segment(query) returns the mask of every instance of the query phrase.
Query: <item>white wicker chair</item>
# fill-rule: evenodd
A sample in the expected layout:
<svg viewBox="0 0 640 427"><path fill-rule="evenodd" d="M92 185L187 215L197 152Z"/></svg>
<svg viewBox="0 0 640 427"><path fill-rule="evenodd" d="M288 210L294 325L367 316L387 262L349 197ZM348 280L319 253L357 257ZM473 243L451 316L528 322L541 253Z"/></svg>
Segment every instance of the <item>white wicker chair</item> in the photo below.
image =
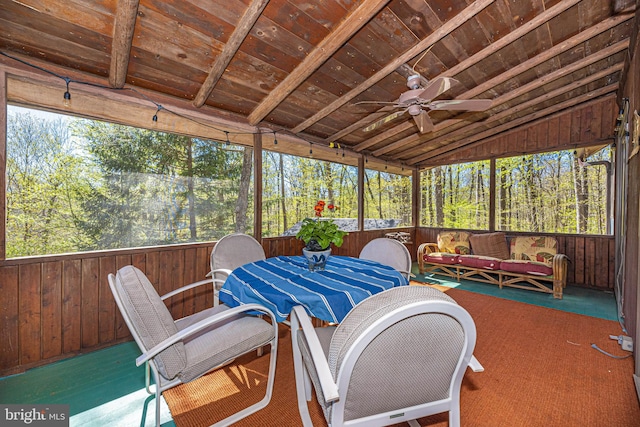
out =
<svg viewBox="0 0 640 427"><path fill-rule="evenodd" d="M397 240L388 238L376 238L367 243L360 252L359 258L375 261L392 267L406 276L408 280L413 276L411 272L412 263L411 256L405 245Z"/></svg>
<svg viewBox="0 0 640 427"><path fill-rule="evenodd" d="M219 422L214 426L227 426L265 407L271 399L275 375L278 333L276 321L271 311L259 304L249 304L234 308L221 304L175 321L163 301L188 289L213 283L214 279L205 280L182 287L163 296L159 296L148 278L138 269L132 266L125 266L107 278L116 303L126 323L142 353L135 361L138 366L145 364L147 390L151 395L149 375L150 370L155 381L156 415L156 427L160 422L160 397L162 392L181 383L189 382L216 368L220 367L237 357L266 345L270 345L270 363L266 394L262 400ZM250 310L272 318L270 323L257 316L247 314Z"/></svg>
<svg viewBox="0 0 640 427"><path fill-rule="evenodd" d="M456 427L460 425L460 387L467 365L475 371L483 371L482 367L473 356L476 338L475 324L468 312L443 293L433 288L418 286L404 286L385 291L364 300L353 309L339 326L314 329L305 310L297 305L292 313L292 339L295 375L299 411L305 427L312 426L307 404L311 397L311 383L330 427L355 426L385 426L405 422L417 427L417 418L449 411L449 426Z"/></svg>
<svg viewBox="0 0 640 427"><path fill-rule="evenodd" d="M264 250L260 244L256 239L249 235L238 233L223 236L215 245L211 253L210 259L211 271L206 275L209 277L213 276L217 280L216 289L214 296L214 306L219 303L218 291L228 276L236 268L248 263L266 259Z"/></svg>

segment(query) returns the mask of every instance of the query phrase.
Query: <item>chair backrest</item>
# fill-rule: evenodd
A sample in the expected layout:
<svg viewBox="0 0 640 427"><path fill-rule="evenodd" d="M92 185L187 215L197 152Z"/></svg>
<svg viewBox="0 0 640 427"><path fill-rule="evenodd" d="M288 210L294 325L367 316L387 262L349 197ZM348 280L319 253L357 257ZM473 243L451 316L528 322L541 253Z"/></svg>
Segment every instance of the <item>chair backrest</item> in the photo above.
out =
<svg viewBox="0 0 640 427"><path fill-rule="evenodd" d="M359 258L375 261L390 266L406 275L408 279L411 271L412 262L411 256L405 245L397 240L388 238L376 238L367 243L359 254Z"/></svg>
<svg viewBox="0 0 640 427"><path fill-rule="evenodd" d="M461 381L474 349L476 337L475 325L469 314L452 299L438 290L422 286L405 286L391 289L368 298L354 308L337 328L331 340L328 358L329 367L340 391L341 398L331 406L331 416L338 426L344 421L370 416L390 411L396 411L430 402L452 399L453 404L459 405L459 393Z"/></svg>
<svg viewBox="0 0 640 427"><path fill-rule="evenodd" d="M168 309L145 274L136 267L130 265L122 268L114 275L110 274L108 278L110 287L117 305L129 329L142 352L146 352L164 340L177 333L177 327ZM178 342L165 350L152 360L160 374L168 380L175 378L186 366L186 354L183 342Z"/></svg>
<svg viewBox="0 0 640 427"><path fill-rule="evenodd" d="M250 235L237 233L224 236L217 242L212 251L210 260L212 271L216 269L225 269L232 270L247 263L266 259L264 250L260 243ZM225 279L225 276L213 275L217 279Z"/></svg>

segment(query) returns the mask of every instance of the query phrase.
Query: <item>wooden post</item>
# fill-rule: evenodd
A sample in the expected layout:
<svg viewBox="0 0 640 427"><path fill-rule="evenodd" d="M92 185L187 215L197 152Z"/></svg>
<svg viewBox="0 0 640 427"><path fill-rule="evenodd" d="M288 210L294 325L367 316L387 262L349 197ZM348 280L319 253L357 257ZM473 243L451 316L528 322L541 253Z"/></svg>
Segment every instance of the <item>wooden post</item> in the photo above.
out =
<svg viewBox="0 0 640 427"><path fill-rule="evenodd" d="M6 171L7 149L7 121L8 117L7 108L7 77L5 71L0 70L0 260L6 259L6 231L5 227L6 221Z"/></svg>
<svg viewBox="0 0 640 427"><path fill-rule="evenodd" d="M412 173L412 217L411 226L415 228L416 227L420 226L420 222L419 218L420 212L420 201L421 197L420 190L420 177L421 175L419 170L414 169Z"/></svg>
<svg viewBox="0 0 640 427"><path fill-rule="evenodd" d="M253 136L254 166L254 236L258 241L262 242L262 193L263 189L262 180L262 135L258 130Z"/></svg>
<svg viewBox="0 0 640 427"><path fill-rule="evenodd" d="M496 159L491 157L490 162L489 183L490 187L489 200L489 222L488 227L491 232L496 230L495 224L496 216L495 209L496 211Z"/></svg>
<svg viewBox="0 0 640 427"><path fill-rule="evenodd" d="M361 155L358 159L358 179L357 177L358 185L358 230L363 232L364 228L364 184L365 164L364 155Z"/></svg>

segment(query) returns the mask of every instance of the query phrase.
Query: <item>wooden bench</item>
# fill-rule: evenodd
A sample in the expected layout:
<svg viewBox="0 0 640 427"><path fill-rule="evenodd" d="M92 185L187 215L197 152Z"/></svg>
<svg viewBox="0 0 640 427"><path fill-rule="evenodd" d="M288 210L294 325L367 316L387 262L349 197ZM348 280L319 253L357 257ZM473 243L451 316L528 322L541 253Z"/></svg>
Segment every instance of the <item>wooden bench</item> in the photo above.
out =
<svg viewBox="0 0 640 427"><path fill-rule="evenodd" d="M557 241L554 237L544 236L514 236L508 242L504 232L474 234L462 231L449 231L438 234L438 243L424 243L418 247L418 265L421 274L429 273L442 274L459 280L464 279L504 286L537 291L553 294L554 298L562 299L563 290L566 286L568 259L566 255L557 253Z"/></svg>

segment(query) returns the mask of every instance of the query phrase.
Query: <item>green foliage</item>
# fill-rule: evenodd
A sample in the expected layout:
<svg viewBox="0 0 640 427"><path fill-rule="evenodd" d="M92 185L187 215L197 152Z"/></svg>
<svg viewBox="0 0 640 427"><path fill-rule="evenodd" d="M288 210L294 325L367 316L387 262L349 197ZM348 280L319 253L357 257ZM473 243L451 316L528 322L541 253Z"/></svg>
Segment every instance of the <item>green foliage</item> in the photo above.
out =
<svg viewBox="0 0 640 427"><path fill-rule="evenodd" d="M594 154L584 162L578 162L572 151L552 152L506 158L496 159L496 229L502 230L558 233L603 234L607 233L607 180L605 163L610 160L610 149L603 149ZM424 171L421 176L421 212L420 225L469 229L487 229L489 208L489 188L488 161L444 166Z"/></svg>
<svg viewBox="0 0 640 427"><path fill-rule="evenodd" d="M250 185L251 159L246 165L245 148L206 140L89 120L63 119L57 115L37 116L15 107L9 107L7 142L7 256L11 257L156 245L213 240L231 232L247 232L243 225L254 223L243 219L253 217L250 191L246 191L246 184Z"/></svg>
<svg viewBox="0 0 640 427"><path fill-rule="evenodd" d="M349 233L340 230L332 218L305 218L302 222L301 228L295 236L304 241L308 250L323 250L329 248L330 244L334 244L337 248L343 245L343 237Z"/></svg>

